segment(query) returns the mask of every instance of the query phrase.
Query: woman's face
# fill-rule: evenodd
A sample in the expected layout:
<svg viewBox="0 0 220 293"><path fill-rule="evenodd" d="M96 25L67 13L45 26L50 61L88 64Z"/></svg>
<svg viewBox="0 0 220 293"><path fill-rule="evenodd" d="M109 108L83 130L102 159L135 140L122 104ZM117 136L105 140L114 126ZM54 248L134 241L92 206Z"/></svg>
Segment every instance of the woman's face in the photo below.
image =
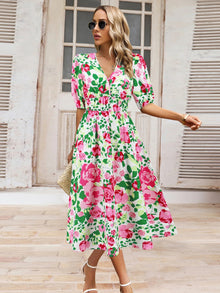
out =
<svg viewBox="0 0 220 293"><path fill-rule="evenodd" d="M109 34L110 25L105 12L101 9L97 11L96 12L93 17L93 21L97 22L96 23L96 25L92 32L93 33L94 41L95 45L100 46L104 44L107 45L108 43L109 47L112 41ZM105 29L100 29L98 25L98 24L100 20L104 20L107 24L104 28Z"/></svg>

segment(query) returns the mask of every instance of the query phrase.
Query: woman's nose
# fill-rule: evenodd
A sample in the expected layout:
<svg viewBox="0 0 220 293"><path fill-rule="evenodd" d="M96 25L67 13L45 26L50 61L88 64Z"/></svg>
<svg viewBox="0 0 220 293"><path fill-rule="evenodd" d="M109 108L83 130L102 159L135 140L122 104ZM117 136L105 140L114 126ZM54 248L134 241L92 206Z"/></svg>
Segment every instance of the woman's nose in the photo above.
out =
<svg viewBox="0 0 220 293"><path fill-rule="evenodd" d="M96 29L99 28L98 23L98 21L95 25L94 30L98 30ZM97 26L98 26L98 27L97 28Z"/></svg>

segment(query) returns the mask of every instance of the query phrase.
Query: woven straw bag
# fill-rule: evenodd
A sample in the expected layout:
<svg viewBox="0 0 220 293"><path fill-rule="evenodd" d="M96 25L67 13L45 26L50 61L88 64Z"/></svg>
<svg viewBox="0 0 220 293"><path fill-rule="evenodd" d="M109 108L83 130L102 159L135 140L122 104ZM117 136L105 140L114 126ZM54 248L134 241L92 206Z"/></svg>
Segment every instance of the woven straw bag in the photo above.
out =
<svg viewBox="0 0 220 293"><path fill-rule="evenodd" d="M64 171L58 179L57 182L62 189L69 195L70 195L71 180L72 170L72 160L71 160L66 167Z"/></svg>

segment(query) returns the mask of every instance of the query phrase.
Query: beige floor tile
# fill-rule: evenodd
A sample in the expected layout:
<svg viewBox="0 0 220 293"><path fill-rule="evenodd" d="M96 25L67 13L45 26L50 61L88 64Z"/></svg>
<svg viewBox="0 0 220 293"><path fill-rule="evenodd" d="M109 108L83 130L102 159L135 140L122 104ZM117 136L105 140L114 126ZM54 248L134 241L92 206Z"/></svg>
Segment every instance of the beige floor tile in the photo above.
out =
<svg viewBox="0 0 220 293"><path fill-rule="evenodd" d="M82 265L92 251L87 251L82 253L74 251L66 241L67 206L8 206L0 207L0 292L9 293L53 293L82 293L83 277L81 270ZM133 284L134 293L215 293L220 292L219 274L220 264L220 221L219 204L174 204L169 206L178 230L178 235L165 238L153 238L153 250L145 251L129 247L123 249L128 271ZM97 285L100 293L119 293L118 279L108 255L103 254L97 269Z"/></svg>

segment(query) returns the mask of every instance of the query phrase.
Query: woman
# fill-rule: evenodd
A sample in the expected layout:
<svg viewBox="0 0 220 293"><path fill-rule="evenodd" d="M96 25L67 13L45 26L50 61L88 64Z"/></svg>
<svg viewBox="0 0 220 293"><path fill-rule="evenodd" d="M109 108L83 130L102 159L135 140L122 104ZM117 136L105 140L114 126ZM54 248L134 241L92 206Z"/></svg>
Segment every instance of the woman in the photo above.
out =
<svg viewBox="0 0 220 293"><path fill-rule="evenodd" d="M120 292L127 293L133 292L124 261L122 247L130 246L145 249L152 249L152 237L164 237L175 235L177 231L157 179L154 173L146 151L133 122L127 113L128 101L133 97L142 113L162 118L176 120L194 130L198 129L202 122L197 117L178 113L164 109L154 104L154 96L146 65L142 56L138 54L132 54L132 48L129 39L129 30L127 22L123 14L118 8L110 6L99 6L94 12L92 22L88 24L92 32L97 53L79 54L73 59L72 76L72 93L77 106L76 125L77 130L72 151L68 156L68 162L72 159L73 169L68 214L67 241L72 244L73 249L79 251L94 249L83 268L85 276L83 292L97 292L95 280L95 273L98 262L104 251L106 251L112 262L120 281Z"/></svg>

